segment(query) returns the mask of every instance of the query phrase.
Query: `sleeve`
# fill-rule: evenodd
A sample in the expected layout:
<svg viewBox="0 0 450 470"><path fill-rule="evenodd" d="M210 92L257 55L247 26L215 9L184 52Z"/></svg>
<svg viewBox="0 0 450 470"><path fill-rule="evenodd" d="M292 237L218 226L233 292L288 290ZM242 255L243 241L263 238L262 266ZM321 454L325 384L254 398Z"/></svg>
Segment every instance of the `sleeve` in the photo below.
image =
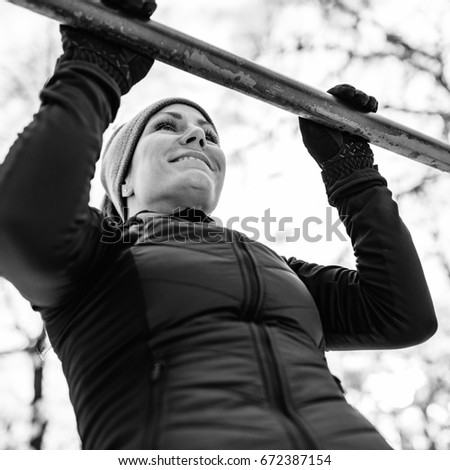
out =
<svg viewBox="0 0 450 470"><path fill-rule="evenodd" d="M12 282L25 298L37 309L60 305L75 288L88 266L98 259L109 245L102 245L100 241L101 216L98 211L88 206L90 185L101 150L103 133L116 114L120 101L120 91L114 81L96 65L80 61L67 61L58 65L56 72L41 93L41 106L31 123L17 139L0 168L0 274Z"/></svg>
<svg viewBox="0 0 450 470"><path fill-rule="evenodd" d="M286 262L305 284L316 302L322 321L327 350L374 349L408 347L425 341L436 332L437 322L431 298L421 265L409 232L399 216L397 205L393 200L384 180L375 168L365 168L340 183L340 188L348 188L353 180L353 191L342 190L343 197L333 199L352 243L356 260L356 270L335 266L320 266L292 258Z"/></svg>

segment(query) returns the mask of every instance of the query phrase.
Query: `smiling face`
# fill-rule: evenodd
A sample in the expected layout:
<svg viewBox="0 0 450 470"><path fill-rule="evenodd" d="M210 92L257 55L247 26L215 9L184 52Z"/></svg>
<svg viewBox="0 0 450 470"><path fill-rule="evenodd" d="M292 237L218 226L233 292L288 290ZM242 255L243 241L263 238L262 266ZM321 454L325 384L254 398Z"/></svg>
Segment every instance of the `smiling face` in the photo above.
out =
<svg viewBox="0 0 450 470"><path fill-rule="evenodd" d="M213 127L197 109L184 104L173 104L164 108L151 117L139 141L134 154L129 172L122 187L122 196L127 199L128 213L131 216L142 210L150 210L163 213L169 213L178 208L183 209L189 207L200 209L209 214L213 211L218 202L223 185L226 166L225 156L219 145L218 137Z"/></svg>

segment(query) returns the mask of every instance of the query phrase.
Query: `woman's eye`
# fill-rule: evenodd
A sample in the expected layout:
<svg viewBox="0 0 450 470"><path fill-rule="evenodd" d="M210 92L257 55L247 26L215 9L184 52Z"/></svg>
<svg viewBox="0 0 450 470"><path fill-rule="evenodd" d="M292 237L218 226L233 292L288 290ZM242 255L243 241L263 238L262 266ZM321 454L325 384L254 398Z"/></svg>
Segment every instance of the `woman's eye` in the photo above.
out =
<svg viewBox="0 0 450 470"><path fill-rule="evenodd" d="M175 123L171 121L162 121L160 122L155 124L155 130L158 131L162 130L169 131L174 131L174 133L177 129Z"/></svg>
<svg viewBox="0 0 450 470"><path fill-rule="evenodd" d="M206 140L218 145L219 141L217 134L211 130L207 129L203 132L205 132Z"/></svg>

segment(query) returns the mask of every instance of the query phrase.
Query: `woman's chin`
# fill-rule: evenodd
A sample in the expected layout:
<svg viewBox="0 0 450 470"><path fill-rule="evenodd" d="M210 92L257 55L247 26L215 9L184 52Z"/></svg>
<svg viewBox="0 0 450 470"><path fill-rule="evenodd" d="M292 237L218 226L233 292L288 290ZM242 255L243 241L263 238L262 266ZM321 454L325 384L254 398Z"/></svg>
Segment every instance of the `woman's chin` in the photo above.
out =
<svg viewBox="0 0 450 470"><path fill-rule="evenodd" d="M210 177L210 176L200 170L195 171L190 171L185 173L181 179L179 184L179 188L183 193L184 197L191 196L195 196L198 192L198 197L203 198L208 195L213 194L215 186L214 181Z"/></svg>

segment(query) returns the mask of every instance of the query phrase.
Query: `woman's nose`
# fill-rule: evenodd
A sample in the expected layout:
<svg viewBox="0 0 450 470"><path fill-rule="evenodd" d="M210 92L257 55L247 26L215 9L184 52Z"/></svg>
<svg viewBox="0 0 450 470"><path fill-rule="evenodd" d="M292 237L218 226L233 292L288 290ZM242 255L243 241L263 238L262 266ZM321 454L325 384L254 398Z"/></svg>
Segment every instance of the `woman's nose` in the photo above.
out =
<svg viewBox="0 0 450 470"><path fill-rule="evenodd" d="M186 131L183 137L183 143L186 144L197 144L202 148L204 148L206 144L206 138L205 133L202 128L198 127L192 127Z"/></svg>

